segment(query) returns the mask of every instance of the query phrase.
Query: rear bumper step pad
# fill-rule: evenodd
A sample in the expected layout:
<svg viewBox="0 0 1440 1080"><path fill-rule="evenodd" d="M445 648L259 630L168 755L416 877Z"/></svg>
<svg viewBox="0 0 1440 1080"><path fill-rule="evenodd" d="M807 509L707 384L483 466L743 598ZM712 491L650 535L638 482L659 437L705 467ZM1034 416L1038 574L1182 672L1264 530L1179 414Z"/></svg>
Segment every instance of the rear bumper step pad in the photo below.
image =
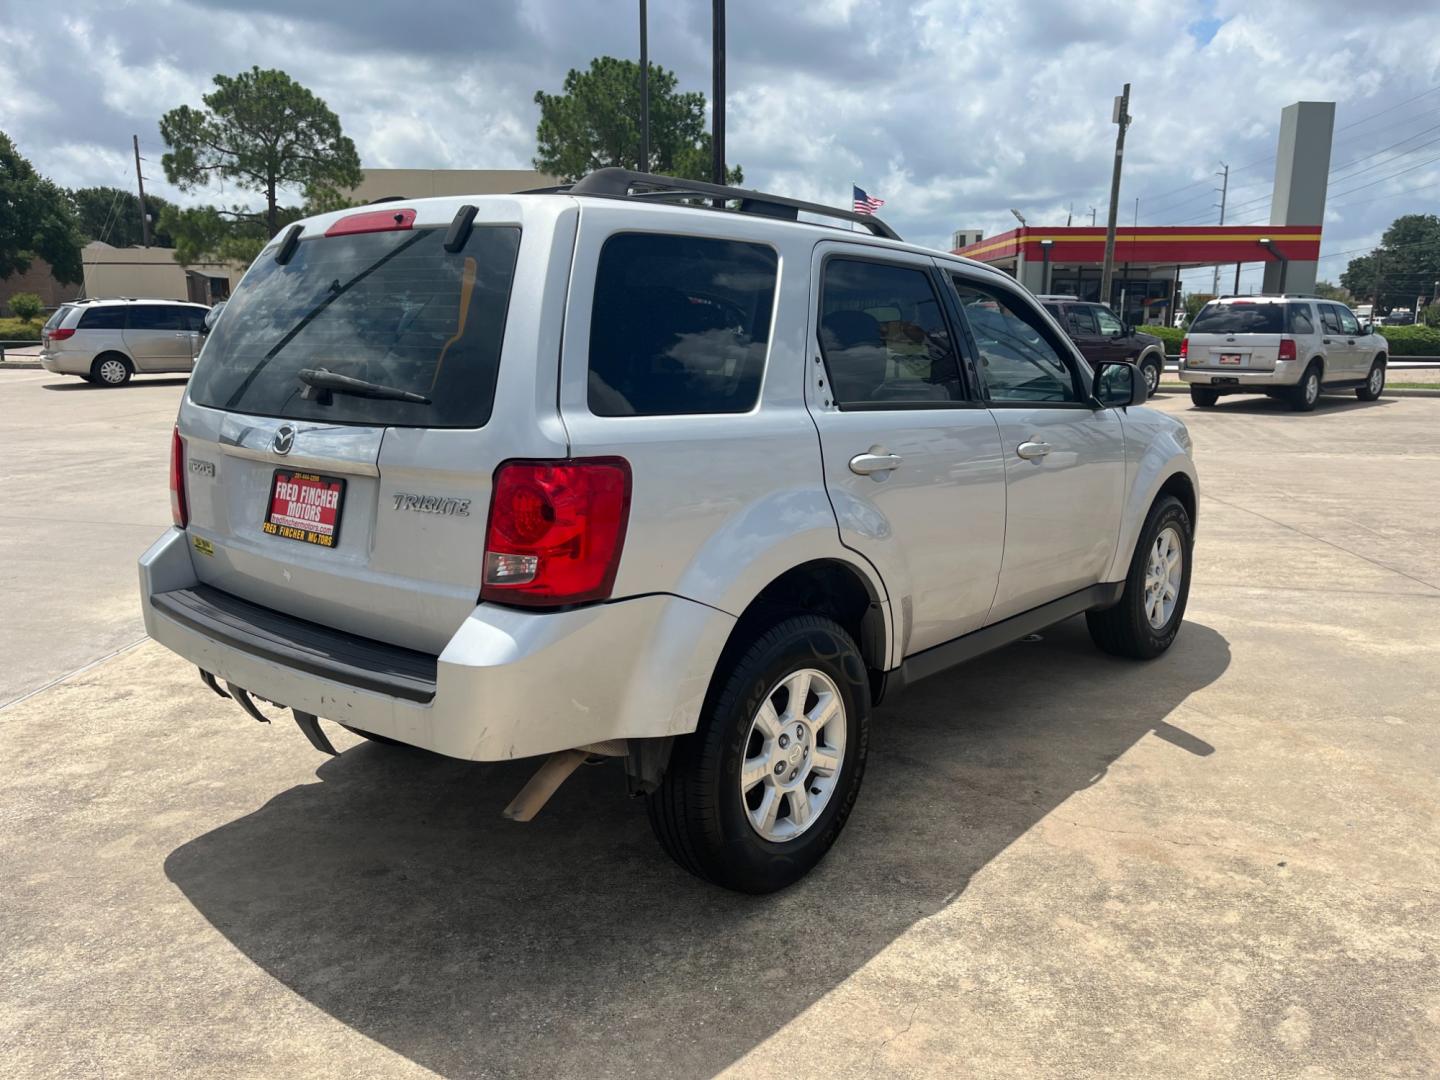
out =
<svg viewBox="0 0 1440 1080"><path fill-rule="evenodd" d="M153 594L150 602L158 612L218 642L248 654L359 689L426 704L435 696L438 660L435 656L369 639L278 612L199 583L192 587Z"/></svg>

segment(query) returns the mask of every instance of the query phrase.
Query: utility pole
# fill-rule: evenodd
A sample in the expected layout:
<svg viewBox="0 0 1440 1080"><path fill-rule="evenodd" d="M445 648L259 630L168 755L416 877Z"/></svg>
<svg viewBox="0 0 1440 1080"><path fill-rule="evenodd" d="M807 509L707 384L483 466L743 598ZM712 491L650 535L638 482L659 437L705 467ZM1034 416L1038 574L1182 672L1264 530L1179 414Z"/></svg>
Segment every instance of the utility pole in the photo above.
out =
<svg viewBox="0 0 1440 1080"><path fill-rule="evenodd" d="M1090 224L1092 228L1096 225L1096 216L1097 210L1092 206L1089 211L1090 215Z"/></svg>
<svg viewBox="0 0 1440 1080"><path fill-rule="evenodd" d="M1138 196L1135 201L1134 214L1132 221L1132 227L1138 227L1138 213L1140 201Z"/></svg>
<svg viewBox="0 0 1440 1080"><path fill-rule="evenodd" d="M639 172L649 173L649 119L648 96L648 35L647 0L639 0L640 96L640 139Z"/></svg>
<svg viewBox="0 0 1440 1080"><path fill-rule="evenodd" d="M1382 264L1383 260L1383 248L1377 247L1375 254L1375 279L1372 300L1372 321L1379 317L1379 312L1383 274Z"/></svg>
<svg viewBox="0 0 1440 1080"><path fill-rule="evenodd" d="M1222 176L1221 200L1219 204L1219 225L1223 226L1225 222L1225 214L1228 189L1228 175L1229 167L1227 163L1221 162L1223 171L1216 173ZM1212 286L1212 295L1218 295L1219 270L1217 262L1214 271Z"/></svg>
<svg viewBox="0 0 1440 1080"><path fill-rule="evenodd" d="M1073 200L1069 206L1067 213L1067 217L1066 228L1071 227L1073 216Z"/></svg>
<svg viewBox="0 0 1440 1080"><path fill-rule="evenodd" d="M726 184L725 155L725 67L726 63L725 0L712 0L712 168L712 182L718 185ZM717 206L723 206L723 200L717 200Z"/></svg>
<svg viewBox="0 0 1440 1080"><path fill-rule="evenodd" d="M150 230L146 208L138 142L138 135L132 136L134 152L142 229L143 246L147 248L150 246Z"/></svg>
<svg viewBox="0 0 1440 1080"><path fill-rule="evenodd" d="M1121 95L1114 99L1112 122L1117 125L1117 131L1102 272L1100 287L1100 302L1107 305L1110 301L1114 263L1114 249L1125 135L1131 119L1128 113L1130 83L1125 83Z"/></svg>

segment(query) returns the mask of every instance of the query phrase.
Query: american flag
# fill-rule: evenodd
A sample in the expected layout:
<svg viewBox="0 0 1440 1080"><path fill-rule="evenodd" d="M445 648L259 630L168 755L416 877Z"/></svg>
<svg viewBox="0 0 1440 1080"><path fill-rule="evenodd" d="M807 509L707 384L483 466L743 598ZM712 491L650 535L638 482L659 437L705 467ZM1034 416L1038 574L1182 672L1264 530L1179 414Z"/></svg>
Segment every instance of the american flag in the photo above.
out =
<svg viewBox="0 0 1440 1080"><path fill-rule="evenodd" d="M870 196L862 189L857 186L852 185L853 191L853 212L857 214L872 215L885 204L885 200Z"/></svg>

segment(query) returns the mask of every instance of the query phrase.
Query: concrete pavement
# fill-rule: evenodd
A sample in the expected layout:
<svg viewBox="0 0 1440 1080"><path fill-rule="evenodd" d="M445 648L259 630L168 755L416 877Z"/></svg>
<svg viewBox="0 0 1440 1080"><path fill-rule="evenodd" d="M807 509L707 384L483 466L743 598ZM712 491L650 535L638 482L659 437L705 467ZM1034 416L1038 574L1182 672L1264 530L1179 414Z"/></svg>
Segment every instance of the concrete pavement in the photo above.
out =
<svg viewBox="0 0 1440 1080"><path fill-rule="evenodd" d="M1439 401L1328 399L1306 416L1259 398L1196 411L1178 394L1159 399L1190 422L1205 489L1189 621L1169 655L1144 666L1099 655L1076 620L921 685L876 713L866 785L845 835L816 875L774 898L742 898L701 886L666 861L613 767L583 769L530 826L498 818L529 766L474 766L359 742L333 727L342 756L322 760L291 724L258 725L203 689L187 664L146 643L0 711L6 754L0 766L0 1055L10 1076L1017 1076L1429 1076L1440 1072L1440 531ZM134 575L112 581L72 538L79 520L131 522L106 534L129 561L165 521L165 442L177 389L55 392L12 375L0 387L8 456L15 416L25 423L27 466L6 462L0 494L20 498L20 526L45 527L52 563L85 563L90 599L117 618L90 630L75 595L52 617L29 570L18 576L24 606L7 605L7 656L18 624L37 650L30 683L97 656L124 637ZM87 432L87 469L60 453L68 429ZM54 479L64 510L25 501ZM6 565L30 532L2 534Z"/></svg>

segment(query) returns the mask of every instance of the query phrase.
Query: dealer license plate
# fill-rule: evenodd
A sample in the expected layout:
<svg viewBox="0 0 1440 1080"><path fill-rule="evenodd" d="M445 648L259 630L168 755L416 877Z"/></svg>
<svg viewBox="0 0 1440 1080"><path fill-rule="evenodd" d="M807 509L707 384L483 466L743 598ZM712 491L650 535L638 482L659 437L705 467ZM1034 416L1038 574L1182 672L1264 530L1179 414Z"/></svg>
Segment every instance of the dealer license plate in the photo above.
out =
<svg viewBox="0 0 1440 1080"><path fill-rule="evenodd" d="M262 528L265 533L332 549L337 543L345 486L345 479L289 470L276 470L273 478L269 506Z"/></svg>
<svg viewBox="0 0 1440 1080"><path fill-rule="evenodd" d="M1219 357L1219 363L1222 365L1230 365L1239 366L1242 362L1242 358L1241 354L1235 353L1222 353Z"/></svg>

